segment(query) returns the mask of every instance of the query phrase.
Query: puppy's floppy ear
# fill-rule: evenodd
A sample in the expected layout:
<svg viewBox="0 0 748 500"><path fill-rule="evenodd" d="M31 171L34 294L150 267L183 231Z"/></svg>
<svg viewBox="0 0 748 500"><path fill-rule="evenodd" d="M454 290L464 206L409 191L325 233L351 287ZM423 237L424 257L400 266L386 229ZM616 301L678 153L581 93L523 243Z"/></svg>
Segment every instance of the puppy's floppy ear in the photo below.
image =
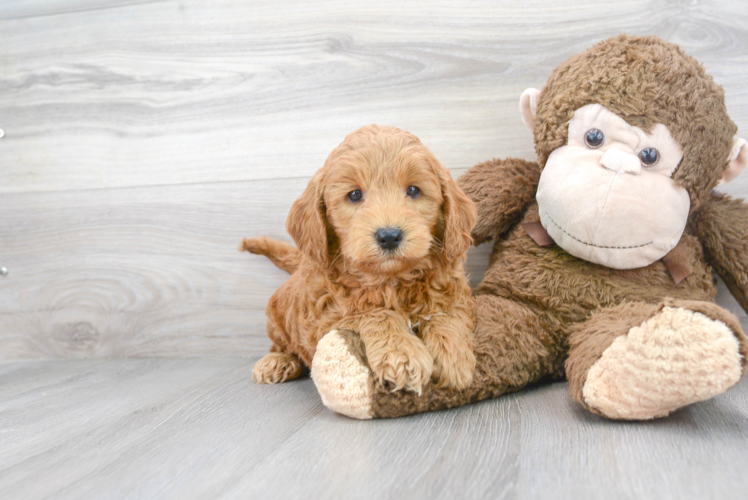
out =
<svg viewBox="0 0 748 500"><path fill-rule="evenodd" d="M300 250L316 261L324 265L328 263L328 252L327 229L325 214L325 209L322 189L324 176L324 171L320 170L313 176L304 192L292 205L286 223L286 228Z"/></svg>
<svg viewBox="0 0 748 500"><path fill-rule="evenodd" d="M450 260L456 258L466 253L473 241L471 233L477 221L477 213L475 205L471 199L463 192L452 178L448 170L439 164L437 170L441 186L443 198L444 233L443 244L445 253Z"/></svg>

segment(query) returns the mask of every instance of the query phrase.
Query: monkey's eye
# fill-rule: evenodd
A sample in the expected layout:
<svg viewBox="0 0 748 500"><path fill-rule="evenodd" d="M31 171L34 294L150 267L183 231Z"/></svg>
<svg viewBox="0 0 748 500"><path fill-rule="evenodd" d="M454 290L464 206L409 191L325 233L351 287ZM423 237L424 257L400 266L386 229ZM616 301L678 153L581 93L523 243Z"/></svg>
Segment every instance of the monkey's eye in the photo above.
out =
<svg viewBox="0 0 748 500"><path fill-rule="evenodd" d="M646 148L639 153L639 157L642 165L646 166L650 166L654 165L659 161L660 155L657 149L653 148Z"/></svg>
<svg viewBox="0 0 748 500"><path fill-rule="evenodd" d="M359 202L362 198L362 191L357 189L352 191L347 194L347 198L352 202L355 203Z"/></svg>
<svg viewBox="0 0 748 500"><path fill-rule="evenodd" d="M586 132L584 139L586 145L592 149L596 149L602 146L604 142L605 137L602 131L598 129L591 129Z"/></svg>
<svg viewBox="0 0 748 500"><path fill-rule="evenodd" d="M414 199L418 197L419 196L421 191L418 187L414 186L409 186L406 191L406 195Z"/></svg>

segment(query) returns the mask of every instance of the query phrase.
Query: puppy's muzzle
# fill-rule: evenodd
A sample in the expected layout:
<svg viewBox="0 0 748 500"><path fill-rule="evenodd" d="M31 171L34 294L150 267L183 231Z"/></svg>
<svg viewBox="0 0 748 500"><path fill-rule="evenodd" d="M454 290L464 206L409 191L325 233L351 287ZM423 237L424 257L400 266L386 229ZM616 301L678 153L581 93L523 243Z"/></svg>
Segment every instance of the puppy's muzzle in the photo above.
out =
<svg viewBox="0 0 748 500"><path fill-rule="evenodd" d="M375 237L381 248L385 250L395 250L400 244L404 235L400 228L380 228L375 232Z"/></svg>

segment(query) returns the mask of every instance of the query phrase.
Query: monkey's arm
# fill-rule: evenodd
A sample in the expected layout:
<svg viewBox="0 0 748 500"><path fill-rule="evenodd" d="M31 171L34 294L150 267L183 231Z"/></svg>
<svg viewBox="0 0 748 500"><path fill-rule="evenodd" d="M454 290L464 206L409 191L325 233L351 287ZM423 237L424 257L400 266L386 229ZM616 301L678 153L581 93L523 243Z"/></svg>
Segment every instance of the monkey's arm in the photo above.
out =
<svg viewBox="0 0 748 500"><path fill-rule="evenodd" d="M492 240L506 232L519 221L528 205L534 199L540 176L540 168L537 163L513 158L495 159L473 166L456 182L476 205L478 216L478 222L472 234L476 245Z"/></svg>
<svg viewBox="0 0 748 500"><path fill-rule="evenodd" d="M748 204L740 200L736 200L727 195L715 193L712 197L692 218L690 225L702 243L707 261L712 265L744 310L748 313Z"/></svg>

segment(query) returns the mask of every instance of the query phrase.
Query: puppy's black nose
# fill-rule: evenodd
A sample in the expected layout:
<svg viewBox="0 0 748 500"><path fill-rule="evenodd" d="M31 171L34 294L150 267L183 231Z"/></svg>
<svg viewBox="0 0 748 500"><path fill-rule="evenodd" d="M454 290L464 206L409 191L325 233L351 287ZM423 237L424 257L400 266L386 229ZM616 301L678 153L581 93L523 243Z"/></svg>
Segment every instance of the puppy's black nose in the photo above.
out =
<svg viewBox="0 0 748 500"><path fill-rule="evenodd" d="M382 248L388 250L392 250L398 247L402 239L403 234L401 229L397 228L379 228L375 234L377 240Z"/></svg>

